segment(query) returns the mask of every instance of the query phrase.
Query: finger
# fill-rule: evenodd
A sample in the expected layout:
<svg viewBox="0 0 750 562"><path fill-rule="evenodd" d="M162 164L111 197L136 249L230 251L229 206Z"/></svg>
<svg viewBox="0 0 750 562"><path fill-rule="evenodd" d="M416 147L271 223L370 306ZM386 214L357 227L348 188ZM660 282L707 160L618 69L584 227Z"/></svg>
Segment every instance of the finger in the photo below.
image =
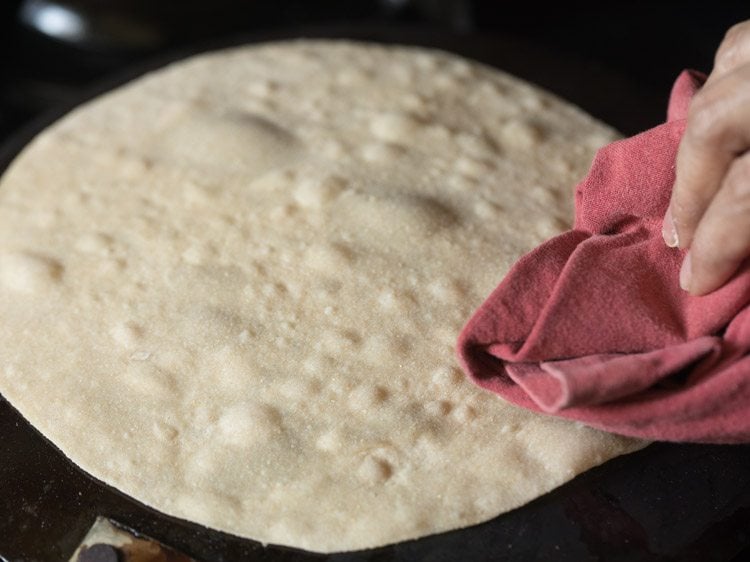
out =
<svg viewBox="0 0 750 562"><path fill-rule="evenodd" d="M701 219L680 276L680 285L692 294L701 295L709 293L723 285L735 272L744 259L750 256L750 151L738 158L732 163L719 191Z"/></svg>
<svg viewBox="0 0 750 562"><path fill-rule="evenodd" d="M717 192L731 162L750 147L750 64L747 64L716 80L710 87L706 87L697 94L690 105L687 126L678 150L676 165L676 179L664 227L666 241L671 228L674 229L679 247L686 248L690 246L696 227L711 200Z"/></svg>
<svg viewBox="0 0 750 562"><path fill-rule="evenodd" d="M735 25L728 30L717 51L714 62L714 66L707 83L709 83L743 65L750 62L750 19Z"/></svg>

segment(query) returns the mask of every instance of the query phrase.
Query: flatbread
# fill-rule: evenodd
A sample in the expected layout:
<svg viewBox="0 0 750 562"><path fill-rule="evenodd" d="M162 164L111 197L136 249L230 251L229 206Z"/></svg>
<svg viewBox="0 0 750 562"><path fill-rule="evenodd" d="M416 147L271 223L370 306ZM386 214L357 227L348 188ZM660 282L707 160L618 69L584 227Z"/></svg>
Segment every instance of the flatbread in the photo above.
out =
<svg viewBox="0 0 750 562"><path fill-rule="evenodd" d="M0 391L36 427L86 472L160 511L251 539L325 552L367 548L475 524L519 506L609 458L639 448L643 443L515 408L468 383L456 365L454 343L463 323L520 255L570 224L572 186L584 173L596 148L617 134L569 104L505 74L438 51L327 41L298 41L232 49L191 58L148 75L80 107L37 137L12 164L0 183Z"/></svg>

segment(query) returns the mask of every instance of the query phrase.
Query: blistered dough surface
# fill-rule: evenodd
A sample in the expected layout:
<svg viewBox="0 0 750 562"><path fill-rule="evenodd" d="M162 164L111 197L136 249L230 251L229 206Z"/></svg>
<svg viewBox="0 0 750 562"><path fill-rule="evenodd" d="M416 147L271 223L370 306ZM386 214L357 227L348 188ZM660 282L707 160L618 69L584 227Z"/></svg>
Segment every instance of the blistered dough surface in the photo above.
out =
<svg viewBox="0 0 750 562"><path fill-rule="evenodd" d="M640 443L514 408L468 383L456 366L454 344L460 327L520 255L565 228L571 218L572 185L584 174L595 149L616 135L574 107L507 75L440 52L320 41L302 41L234 49L192 58L146 76L76 110L35 139L0 180L0 392L77 464L103 481L164 512L246 537L324 552L371 547L481 522L530 500L604 460L639 447Z"/></svg>

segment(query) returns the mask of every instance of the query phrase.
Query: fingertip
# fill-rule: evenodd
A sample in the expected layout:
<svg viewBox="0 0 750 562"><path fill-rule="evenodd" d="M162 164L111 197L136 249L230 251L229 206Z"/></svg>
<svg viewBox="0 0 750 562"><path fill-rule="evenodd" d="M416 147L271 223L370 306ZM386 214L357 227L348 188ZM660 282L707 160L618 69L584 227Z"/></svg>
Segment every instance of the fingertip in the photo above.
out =
<svg viewBox="0 0 750 562"><path fill-rule="evenodd" d="M701 259L701 256L690 250L686 255L681 266L679 278L681 288L693 296L703 296L711 293L722 287L730 280L737 270L739 263Z"/></svg>

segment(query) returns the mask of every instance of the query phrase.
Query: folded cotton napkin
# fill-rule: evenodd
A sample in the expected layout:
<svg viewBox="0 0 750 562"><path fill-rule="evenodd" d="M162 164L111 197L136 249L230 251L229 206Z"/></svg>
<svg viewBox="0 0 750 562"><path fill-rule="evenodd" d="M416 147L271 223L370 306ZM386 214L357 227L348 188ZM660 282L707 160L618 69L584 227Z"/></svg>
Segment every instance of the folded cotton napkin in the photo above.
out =
<svg viewBox="0 0 750 562"><path fill-rule="evenodd" d="M694 297L679 289L678 276L684 252L665 246L660 230L674 181L675 155L684 129L689 101L706 77L687 70L678 77L671 94L667 123L630 138L610 144L599 151L586 178L577 186L575 228L547 242L520 259L465 326L457 342L460 362L473 381L519 406L575 420L611 432L657 440L730 443L750 441L750 269L745 265L731 282L708 296Z"/></svg>

